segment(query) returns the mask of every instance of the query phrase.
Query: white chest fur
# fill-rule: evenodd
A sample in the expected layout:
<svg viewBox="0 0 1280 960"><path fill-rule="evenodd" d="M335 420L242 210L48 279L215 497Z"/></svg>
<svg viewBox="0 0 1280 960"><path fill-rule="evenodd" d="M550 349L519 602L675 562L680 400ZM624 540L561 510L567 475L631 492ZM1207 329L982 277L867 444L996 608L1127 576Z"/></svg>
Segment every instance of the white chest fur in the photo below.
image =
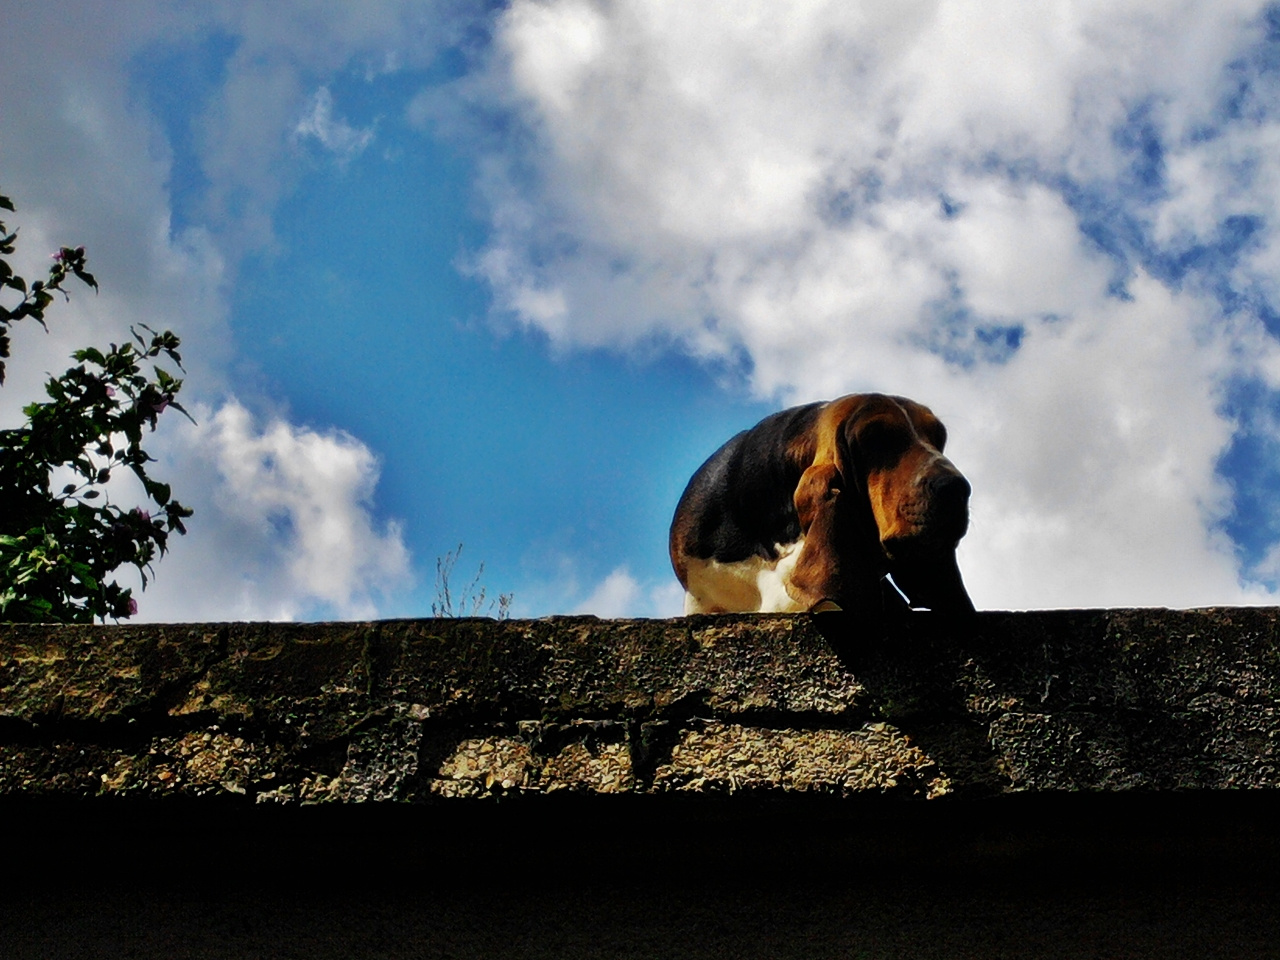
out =
<svg viewBox="0 0 1280 960"><path fill-rule="evenodd" d="M791 543L775 545L777 557L771 560L755 556L731 563L691 558L686 564L687 585L684 614L734 612L798 612L805 609L791 597L786 588L804 542L801 538Z"/></svg>

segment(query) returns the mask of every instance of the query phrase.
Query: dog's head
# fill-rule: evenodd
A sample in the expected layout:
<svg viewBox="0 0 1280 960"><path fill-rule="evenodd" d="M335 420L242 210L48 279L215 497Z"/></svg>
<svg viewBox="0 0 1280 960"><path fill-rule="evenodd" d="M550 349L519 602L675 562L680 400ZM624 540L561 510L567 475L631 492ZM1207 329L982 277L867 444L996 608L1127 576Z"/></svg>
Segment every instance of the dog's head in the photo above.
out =
<svg viewBox="0 0 1280 960"><path fill-rule="evenodd" d="M928 408L904 398L873 394L849 399L838 430L838 464L847 488L864 493L885 560L896 584L906 593L914 605L961 612L973 610L955 563L954 550L968 528L970 484L944 454L947 430Z"/></svg>
<svg viewBox="0 0 1280 960"><path fill-rule="evenodd" d="M920 549L953 548L967 530L970 484L944 455L946 429L928 408L904 398L868 394L850 413L843 423L841 433L846 484L865 490L883 549L888 557Z"/></svg>

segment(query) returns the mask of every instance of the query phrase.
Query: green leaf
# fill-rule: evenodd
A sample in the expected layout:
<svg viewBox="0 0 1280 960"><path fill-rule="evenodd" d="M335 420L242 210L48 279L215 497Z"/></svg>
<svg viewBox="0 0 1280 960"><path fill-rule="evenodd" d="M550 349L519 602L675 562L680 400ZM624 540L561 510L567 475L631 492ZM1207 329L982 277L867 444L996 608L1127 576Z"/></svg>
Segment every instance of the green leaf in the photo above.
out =
<svg viewBox="0 0 1280 960"><path fill-rule="evenodd" d="M171 399L169 403L169 408L178 410L181 413L193 424L197 424L197 422L179 402Z"/></svg>
<svg viewBox="0 0 1280 960"><path fill-rule="evenodd" d="M165 506L170 501L171 495L170 485L166 483L162 483L148 480L146 484L147 491L160 506Z"/></svg>

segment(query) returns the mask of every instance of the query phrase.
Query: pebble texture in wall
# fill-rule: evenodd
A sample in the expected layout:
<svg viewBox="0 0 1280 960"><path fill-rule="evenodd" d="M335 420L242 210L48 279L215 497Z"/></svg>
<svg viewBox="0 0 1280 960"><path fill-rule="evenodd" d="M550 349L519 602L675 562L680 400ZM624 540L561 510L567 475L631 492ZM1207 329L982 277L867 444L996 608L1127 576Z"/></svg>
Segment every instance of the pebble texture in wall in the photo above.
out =
<svg viewBox="0 0 1280 960"><path fill-rule="evenodd" d="M980 614L968 636L953 636L921 614L887 640L858 639L804 615L703 616L664 621L557 618L536 621L424 620L365 623L78 626L0 625L0 796L218 796L240 803L476 802L558 794L878 795L934 799L1015 792L1210 789L1276 786L1280 717L1280 642L1275 608L1188 611L1128 610Z"/></svg>

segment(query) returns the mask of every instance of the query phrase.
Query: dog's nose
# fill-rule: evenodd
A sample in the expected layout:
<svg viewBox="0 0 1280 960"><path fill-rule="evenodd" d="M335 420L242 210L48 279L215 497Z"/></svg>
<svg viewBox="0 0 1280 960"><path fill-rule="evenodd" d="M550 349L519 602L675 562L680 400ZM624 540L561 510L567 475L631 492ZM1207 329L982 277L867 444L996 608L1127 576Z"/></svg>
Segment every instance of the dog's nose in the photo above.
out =
<svg viewBox="0 0 1280 960"><path fill-rule="evenodd" d="M947 512L965 509L972 489L968 481L960 474L948 472L935 475L927 481L930 496L935 509Z"/></svg>

